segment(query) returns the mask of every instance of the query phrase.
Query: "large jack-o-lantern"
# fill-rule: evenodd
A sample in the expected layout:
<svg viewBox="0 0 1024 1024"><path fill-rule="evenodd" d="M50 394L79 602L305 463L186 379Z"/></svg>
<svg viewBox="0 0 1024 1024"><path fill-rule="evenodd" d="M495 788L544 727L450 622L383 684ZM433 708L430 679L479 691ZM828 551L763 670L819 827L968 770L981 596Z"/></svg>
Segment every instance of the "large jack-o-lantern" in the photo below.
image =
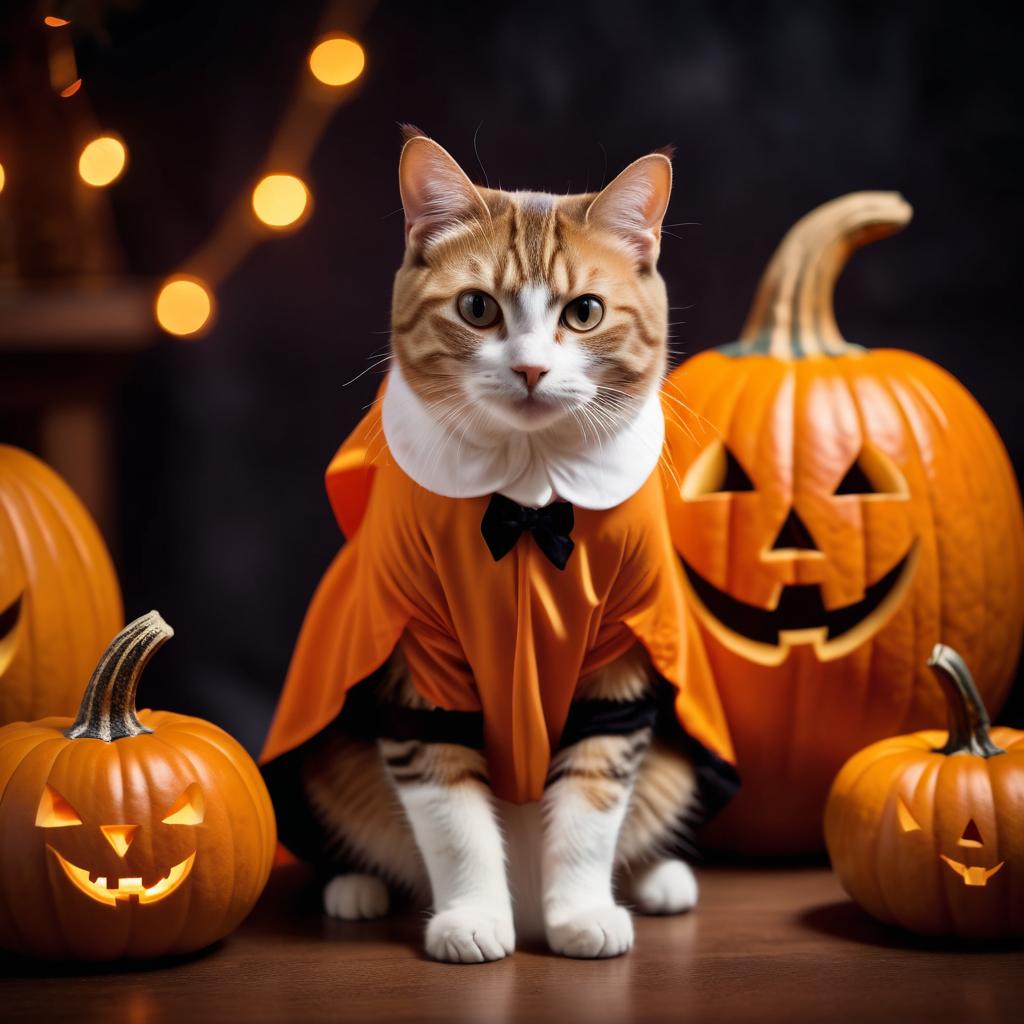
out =
<svg viewBox="0 0 1024 1024"><path fill-rule="evenodd" d="M1024 935L1024 752L1024 733L1007 728L989 729L988 716L966 665L956 652L940 643L929 660L948 696L949 732L928 731L885 739L856 754L841 770L831 790L825 812L825 836L833 866L847 892L877 919L926 934L954 934L975 939Z"/></svg>
<svg viewBox="0 0 1024 1024"><path fill-rule="evenodd" d="M109 639L123 624L121 597L115 572L101 535L81 502L55 472L29 453L0 444L0 724L54 714L73 714L80 698L83 683Z"/></svg>
<svg viewBox="0 0 1024 1024"><path fill-rule="evenodd" d="M1008 692L1024 622L1024 531L1019 493L1006 452L988 418L965 389L945 371L919 356L899 350L865 350L842 339L834 319L832 299L835 280L854 248L906 225L912 212L900 195L856 192L818 208L792 228L769 263L741 340L684 362L665 385L670 464L680 486L668 497L672 530L736 747L743 788L706 837L715 844L745 851L769 853L821 849L821 809L834 774L851 753L882 737L924 726L941 714L941 695L924 667L927 653L940 637L964 654L989 708L998 709Z"/></svg>
<svg viewBox="0 0 1024 1024"><path fill-rule="evenodd" d="M252 908L269 875L276 843L273 807L257 767L234 738L206 721L167 712L135 711L135 695L139 677L150 657L173 632L153 611L129 624L111 643L92 676L76 719L50 718L32 723L13 723L0 730L0 948L22 954L99 960L184 953L207 946L230 932Z"/></svg>

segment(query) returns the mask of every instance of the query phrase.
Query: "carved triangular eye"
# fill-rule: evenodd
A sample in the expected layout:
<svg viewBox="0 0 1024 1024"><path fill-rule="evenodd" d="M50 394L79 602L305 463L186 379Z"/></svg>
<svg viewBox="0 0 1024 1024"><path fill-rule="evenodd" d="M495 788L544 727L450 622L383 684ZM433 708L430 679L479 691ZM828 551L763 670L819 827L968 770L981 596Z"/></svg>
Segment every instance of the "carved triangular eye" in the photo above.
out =
<svg viewBox="0 0 1024 1024"><path fill-rule="evenodd" d="M56 828L74 826L82 824L81 818L69 802L47 783L44 788L37 810L37 814L35 823L37 827Z"/></svg>
<svg viewBox="0 0 1024 1024"><path fill-rule="evenodd" d="M749 475L735 456L720 439L713 439L691 464L682 483L681 494L684 499L691 500L717 494L754 492L756 488Z"/></svg>
<svg viewBox="0 0 1024 1024"><path fill-rule="evenodd" d="M871 442L865 442L860 452L834 490L836 496L855 495L863 497L876 495L881 496L888 500L909 497L909 487L905 476L892 458Z"/></svg>
<svg viewBox="0 0 1024 1024"><path fill-rule="evenodd" d="M198 784L192 783L186 789L164 817L162 823L172 825L198 825L203 822L205 813L205 800Z"/></svg>
<svg viewBox="0 0 1024 1024"><path fill-rule="evenodd" d="M983 847L982 837L980 831L973 818L968 821L961 838L957 841L959 846L972 848L979 848Z"/></svg>
<svg viewBox="0 0 1024 1024"><path fill-rule="evenodd" d="M837 486L834 493L838 495L867 494L877 493L876 489L872 484L860 463L859 457L850 467L847 472Z"/></svg>
<svg viewBox="0 0 1024 1024"><path fill-rule="evenodd" d="M901 827L904 832L919 831L921 827L914 818L908 807L901 797L897 797L897 816Z"/></svg>
<svg viewBox="0 0 1024 1024"><path fill-rule="evenodd" d="M725 469L724 478L718 489L723 492L749 492L755 490L753 483L747 473L730 450L725 448Z"/></svg>

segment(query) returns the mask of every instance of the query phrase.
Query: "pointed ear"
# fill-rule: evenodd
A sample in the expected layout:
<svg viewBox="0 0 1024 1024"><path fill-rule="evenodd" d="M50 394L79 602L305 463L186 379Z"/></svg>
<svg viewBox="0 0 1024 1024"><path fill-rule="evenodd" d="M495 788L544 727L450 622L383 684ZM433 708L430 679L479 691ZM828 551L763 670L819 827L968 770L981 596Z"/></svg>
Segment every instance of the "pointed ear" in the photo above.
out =
<svg viewBox="0 0 1024 1024"><path fill-rule="evenodd" d="M405 213L407 245L420 246L427 244L453 226L478 217L488 218L489 213L479 192L456 162L439 144L421 135L408 139L402 149L399 172L401 196Z"/></svg>
<svg viewBox="0 0 1024 1024"><path fill-rule="evenodd" d="M669 202L672 180L671 161L665 153L657 152L641 158L632 163L601 191L591 203L587 212L587 222L617 235L627 244L642 266L652 267L657 259L660 241L661 224Z"/></svg>

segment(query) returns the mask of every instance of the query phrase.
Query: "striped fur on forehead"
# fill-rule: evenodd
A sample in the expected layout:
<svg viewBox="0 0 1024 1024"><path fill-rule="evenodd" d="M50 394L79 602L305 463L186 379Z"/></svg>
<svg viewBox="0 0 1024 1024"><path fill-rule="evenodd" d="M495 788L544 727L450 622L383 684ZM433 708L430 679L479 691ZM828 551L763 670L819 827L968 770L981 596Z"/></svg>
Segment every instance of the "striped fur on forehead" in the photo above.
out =
<svg viewBox="0 0 1024 1024"><path fill-rule="evenodd" d="M545 292L552 315L556 342L565 341L570 330L557 322L557 315L570 300L586 294L597 294L605 305L605 320L591 332L574 334L571 339L588 354L603 386L637 394L645 392L666 367L667 305L663 280L654 268L640 266L618 239L588 223L586 214L595 194L560 196L537 192L509 192L479 187L486 211L455 225L425 247L409 251L396 279L393 308L393 345L413 388L424 393L432 375L450 373L471 358L480 335L461 321L454 309L458 294L475 287L492 295L505 310L521 310L524 296ZM496 330L508 331L505 323Z"/></svg>

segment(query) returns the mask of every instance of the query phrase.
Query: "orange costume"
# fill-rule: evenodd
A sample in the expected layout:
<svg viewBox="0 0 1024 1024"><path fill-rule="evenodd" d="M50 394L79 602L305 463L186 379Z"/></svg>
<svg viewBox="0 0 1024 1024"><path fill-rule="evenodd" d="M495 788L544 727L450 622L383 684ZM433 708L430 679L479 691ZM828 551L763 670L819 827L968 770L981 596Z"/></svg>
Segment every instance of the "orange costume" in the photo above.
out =
<svg viewBox="0 0 1024 1024"><path fill-rule="evenodd" d="M539 799L580 678L612 662L639 640L661 676L675 687L674 704L682 729L718 764L734 761L725 721L696 627L688 611L664 510L662 471L657 468L631 497L604 512L577 508L571 537L576 546L564 571L555 567L527 534L499 562L493 559L480 532L487 498L444 498L415 483L395 462L383 438L378 404L335 455L326 475L328 495L347 542L324 575L308 610L262 757L268 763L311 739L339 715L349 690L381 666L400 642L416 689L433 704L451 711L482 712L484 741L492 786L497 796L518 803Z"/></svg>

